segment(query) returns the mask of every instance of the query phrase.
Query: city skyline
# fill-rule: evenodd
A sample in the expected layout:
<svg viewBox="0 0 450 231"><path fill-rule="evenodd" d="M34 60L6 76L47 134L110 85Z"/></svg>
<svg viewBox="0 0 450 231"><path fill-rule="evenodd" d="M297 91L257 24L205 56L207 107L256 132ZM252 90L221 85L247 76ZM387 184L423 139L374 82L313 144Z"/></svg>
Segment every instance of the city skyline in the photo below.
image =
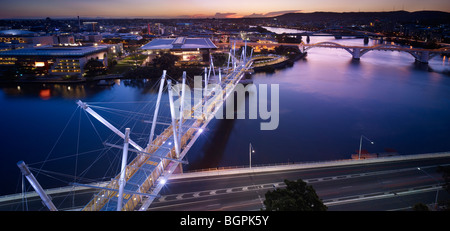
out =
<svg viewBox="0 0 450 231"><path fill-rule="evenodd" d="M279 1L256 0L246 1L230 0L225 3L217 1L210 1L206 2L197 0L170 0L161 2L154 0L147 1L141 0L135 0L125 1L121 0L71 1L41 0L42 1L21 0L2 3L2 7L0 10L0 18L30 18L79 16L84 17L108 17L112 18L129 17L164 18L231 18L254 17L269 17L276 16L287 13L310 12L324 11L331 12L370 12L404 10L409 11L434 10L439 11L450 12L450 4L445 0L440 0L422 1L414 0L408 1L404 0L356 1L349 0L335 1L331 0L305 1L279 0Z"/></svg>

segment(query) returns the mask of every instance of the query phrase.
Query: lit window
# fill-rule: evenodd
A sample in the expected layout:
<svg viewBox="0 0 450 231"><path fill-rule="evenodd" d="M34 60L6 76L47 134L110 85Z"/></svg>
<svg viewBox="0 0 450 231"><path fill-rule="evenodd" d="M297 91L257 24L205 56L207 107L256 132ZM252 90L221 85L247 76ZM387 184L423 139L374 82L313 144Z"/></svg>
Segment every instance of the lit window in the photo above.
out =
<svg viewBox="0 0 450 231"><path fill-rule="evenodd" d="M44 67L45 66L45 62L35 62L35 67Z"/></svg>

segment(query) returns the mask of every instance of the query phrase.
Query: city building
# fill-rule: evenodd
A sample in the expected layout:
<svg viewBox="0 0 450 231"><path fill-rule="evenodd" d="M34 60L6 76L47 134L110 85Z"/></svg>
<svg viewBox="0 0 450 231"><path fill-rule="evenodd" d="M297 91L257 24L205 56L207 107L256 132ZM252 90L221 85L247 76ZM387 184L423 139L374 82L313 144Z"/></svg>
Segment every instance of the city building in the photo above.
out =
<svg viewBox="0 0 450 231"><path fill-rule="evenodd" d="M78 33L74 35L76 42L80 42L97 43L101 42L103 37L102 36L100 33L96 32L84 32L82 33Z"/></svg>
<svg viewBox="0 0 450 231"><path fill-rule="evenodd" d="M61 34L53 35L53 44L74 44L75 42L75 40L74 36L67 33L63 34Z"/></svg>
<svg viewBox="0 0 450 231"><path fill-rule="evenodd" d="M109 39L114 40L140 40L144 38L141 36L136 32L133 33L103 33L102 36L103 40Z"/></svg>
<svg viewBox="0 0 450 231"><path fill-rule="evenodd" d="M107 68L107 58L108 46L49 46L47 47L37 47L12 50L0 52L0 70L4 71L0 75L12 75L16 77L54 76L69 76L82 77L85 72L84 67L87 62L91 59L98 60Z"/></svg>
<svg viewBox="0 0 450 231"><path fill-rule="evenodd" d="M39 46L53 45L54 41L53 40L53 36L49 35L40 35L39 33L23 30L4 30L0 32L0 44L5 47L9 47L12 49L24 48L28 47Z"/></svg>
<svg viewBox="0 0 450 231"><path fill-rule="evenodd" d="M117 43L113 44L102 44L102 46L104 46L108 47L108 54L111 54L116 56L120 56L124 54L124 48L122 43Z"/></svg>
<svg viewBox="0 0 450 231"><path fill-rule="evenodd" d="M85 31L89 31L94 32L99 31L99 27L98 22L83 22L83 28L81 28Z"/></svg>
<svg viewBox="0 0 450 231"><path fill-rule="evenodd" d="M176 63L176 65L209 65L209 57L211 49L217 49L217 46L208 38L198 38L178 37L176 38L167 38L155 39L140 48L143 52L143 54L149 55L151 60L152 59L164 53L169 53L179 57L179 59Z"/></svg>

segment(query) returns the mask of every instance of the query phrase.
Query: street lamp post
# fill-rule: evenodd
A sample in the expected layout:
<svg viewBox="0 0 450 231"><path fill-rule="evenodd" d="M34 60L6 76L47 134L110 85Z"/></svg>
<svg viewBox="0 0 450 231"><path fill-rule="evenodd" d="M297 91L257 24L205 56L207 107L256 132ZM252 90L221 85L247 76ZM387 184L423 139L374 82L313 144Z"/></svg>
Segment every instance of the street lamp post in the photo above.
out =
<svg viewBox="0 0 450 231"><path fill-rule="evenodd" d="M362 141L363 137L364 138L372 144L373 144L375 143L363 135L361 135L360 140L359 152L358 159L360 159L361 155Z"/></svg>
<svg viewBox="0 0 450 231"><path fill-rule="evenodd" d="M251 168L252 164L251 163L251 158L252 160L251 156L253 152L254 153L255 152L250 142L249 145L249 168Z"/></svg>
<svg viewBox="0 0 450 231"><path fill-rule="evenodd" d="M435 178L429 174L424 170L419 167L417 169L420 171L424 172L426 174L435 181L436 181L436 184L437 182L439 186L440 182ZM437 188L437 190L435 200L435 209L437 209L437 202L438 198L439 188Z"/></svg>

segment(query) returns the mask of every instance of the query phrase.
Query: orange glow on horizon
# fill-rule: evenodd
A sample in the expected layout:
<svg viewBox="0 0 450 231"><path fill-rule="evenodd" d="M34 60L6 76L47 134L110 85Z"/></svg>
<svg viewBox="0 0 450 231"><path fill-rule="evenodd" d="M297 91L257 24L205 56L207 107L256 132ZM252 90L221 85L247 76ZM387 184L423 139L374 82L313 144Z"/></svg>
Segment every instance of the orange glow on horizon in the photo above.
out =
<svg viewBox="0 0 450 231"><path fill-rule="evenodd" d="M64 1L43 1L23 0L19 2L15 1L11 1L3 3L0 9L0 18L49 17L75 17L78 15L81 17L136 17L159 18L212 18L270 17L277 16L289 12L303 12L307 13L320 11L325 12L373 12L403 10L411 12L425 10L431 11L432 10L450 12L450 6L447 0L432 0L405 4L405 0L390 0L368 1L342 0L338 1L332 0L304 1L280 0L276 1L270 0L250 0L246 1L236 0L229 0L225 2L214 0L205 1L191 0L168 0L164 1L148 0L128 0L100 1L96 0Z"/></svg>

